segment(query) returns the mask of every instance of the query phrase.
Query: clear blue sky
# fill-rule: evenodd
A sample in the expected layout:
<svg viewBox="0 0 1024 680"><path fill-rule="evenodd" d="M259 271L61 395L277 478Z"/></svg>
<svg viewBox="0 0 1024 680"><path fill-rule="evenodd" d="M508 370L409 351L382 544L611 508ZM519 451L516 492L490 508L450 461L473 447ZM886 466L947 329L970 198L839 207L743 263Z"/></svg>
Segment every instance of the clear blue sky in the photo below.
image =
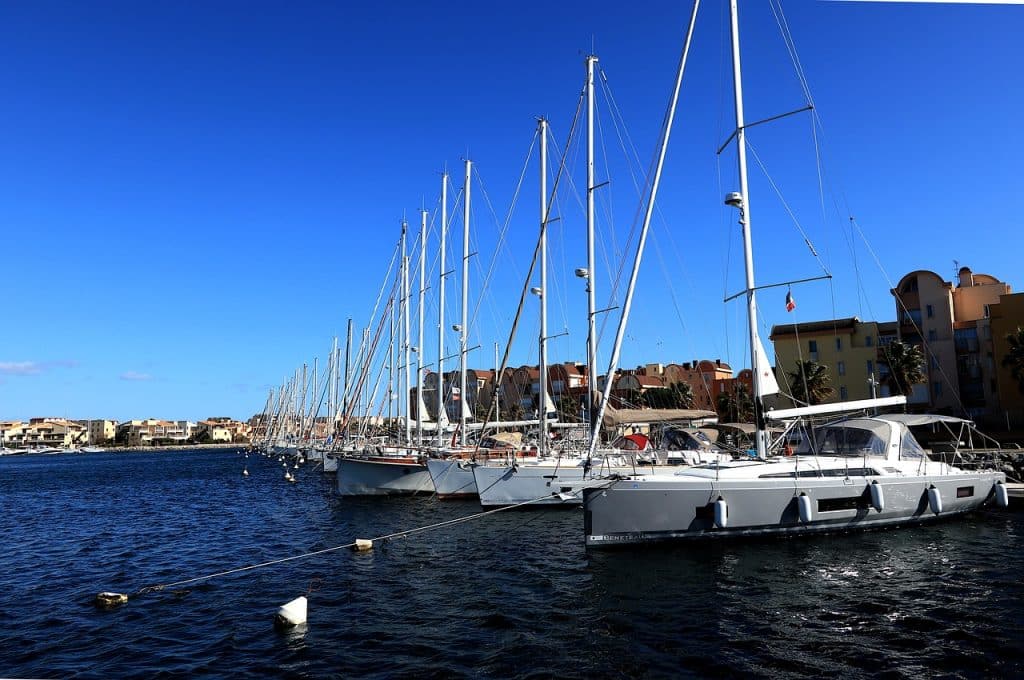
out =
<svg viewBox="0 0 1024 680"><path fill-rule="evenodd" d="M651 158L690 11L687 2L510 3L39 2L0 5L0 280L5 304L0 343L0 419L51 415L85 418L248 416L262 408L267 389L326 351L349 317L365 325L405 214L416 230L420 205L435 210L444 165L461 185L461 158L473 158L480 176L473 189L474 279L482 281L531 143L537 115L549 116L558 146L564 143L582 82L584 54L594 50L643 165ZM796 313L784 313L784 288L766 292L760 301L764 325L846 316L883 320L895 318L888 282L859 238L851 240L847 216L855 215L889 278L923 267L952 278L953 260L1020 286L1020 174L1024 7L817 2L807 0L783 5L824 127L824 216L808 114L751 130L752 144L836 280L795 287ZM726 4L710 0L702 9L622 365L721 357L737 368L747 365L741 306L720 301L742 287L738 229L721 196L737 187L731 147L717 164L714 151L732 128ZM584 359L584 292L570 271L583 264L582 151L577 148L569 166L577 192L562 193L552 234L551 333L570 332L552 343L552 360ZM536 160L534 155L471 340L473 366L491 366L494 342L504 342L537 231ZM800 107L805 101L767 2L741 4L747 118L751 121ZM608 262L618 262L638 205L603 91L598 181L612 180L599 200L599 306L610 306ZM814 275L821 271L752 158L751 206L759 284ZM536 301L512 355L517 363L535 360ZM429 302L427 357L435 352L436 303ZM448 314L456 313L457 284L450 280ZM610 347L611 328L601 341L602 365ZM457 219L449 253L460 252Z"/></svg>

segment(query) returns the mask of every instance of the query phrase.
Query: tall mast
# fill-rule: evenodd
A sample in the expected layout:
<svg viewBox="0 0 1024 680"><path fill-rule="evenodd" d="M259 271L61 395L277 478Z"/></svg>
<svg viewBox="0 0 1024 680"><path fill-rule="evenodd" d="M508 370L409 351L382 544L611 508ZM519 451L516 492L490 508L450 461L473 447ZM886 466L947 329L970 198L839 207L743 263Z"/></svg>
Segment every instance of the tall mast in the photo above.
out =
<svg viewBox="0 0 1024 680"><path fill-rule="evenodd" d="M695 0L688 27L686 38L677 71L676 81L669 109L664 124L657 163L644 214L643 222L620 318L609 362L609 373L600 398L597 416L592 421L592 427L589 443L588 459L592 459L596 451L600 426L612 387L611 374L619 360L622 343L631 308L636 283L659 187L666 153L689 51L691 44L700 2Z"/></svg>
<svg viewBox="0 0 1024 680"><path fill-rule="evenodd" d="M547 339L547 241L546 234L547 218L547 191L546 187L547 171L547 120L542 117L539 121L539 134L540 138L539 157L540 172L539 183L540 205L540 321L539 356L539 389L538 413L540 424L539 452L542 456L547 453L548 445L547 399L548 387L548 368L546 343Z"/></svg>
<svg viewBox="0 0 1024 680"><path fill-rule="evenodd" d="M398 311L394 303L394 297L389 306L389 338L387 352L387 360L388 380L386 389L387 415L387 420L390 426L394 425L394 415L393 411L395 391L395 364L397 360L396 343L397 339L396 328L396 324L398 317ZM395 274L400 282L400 272Z"/></svg>
<svg viewBox="0 0 1024 680"><path fill-rule="evenodd" d="M411 380L410 371L410 316L409 309L410 297L409 274L409 258L407 254L405 245L407 228L407 223L403 221L402 295L404 364L404 375L402 401L405 405L404 415L405 419L405 442L407 446L412 440L411 422L410 417L411 412L410 403Z"/></svg>
<svg viewBox="0 0 1024 680"><path fill-rule="evenodd" d="M587 133L587 281L588 305L588 337L587 343L588 357L588 410L592 425L597 405L592 403L592 395L597 386L596 283L595 271L594 202L595 181L594 174L594 65L599 59L593 55L588 55L586 59Z"/></svg>
<svg viewBox="0 0 1024 680"><path fill-rule="evenodd" d="M438 334L437 391L437 445L439 450L444 446L444 435L442 425L442 415L445 409L444 389L445 379L443 367L444 357L444 341L445 327L444 323L446 262L447 200L448 175L446 171L442 175L441 210L439 282L438 302L439 316Z"/></svg>
<svg viewBox="0 0 1024 680"><path fill-rule="evenodd" d="M465 166L463 206L463 248L462 271L462 293L460 337L460 445L465 446L466 442L466 410L468 397L466 388L467 384L466 358L467 350L468 315L468 284L469 262L469 235L471 170L472 162L468 158L464 162Z"/></svg>
<svg viewBox="0 0 1024 680"><path fill-rule="evenodd" d="M327 430L327 435L331 436L334 432L335 415L339 404L339 393L338 389L339 379L339 356L338 337L334 336L332 345L330 379L329 389L331 396L331 400L328 412L329 419Z"/></svg>
<svg viewBox="0 0 1024 680"><path fill-rule="evenodd" d="M740 190L740 221L743 238L749 339L752 373L757 378L760 368L757 359L759 340L756 328L756 312L755 287L750 224L750 211L747 172L740 54L737 0L730 0L731 33L736 127L736 142ZM758 386L758 380L754 379L755 394L753 399L756 431L756 448L758 457L764 459L767 454L767 437L762 406ZM726 203L736 204L729 196Z"/></svg>
<svg viewBox="0 0 1024 680"><path fill-rule="evenodd" d="M422 392L424 378L423 371L424 336L424 308L426 285L426 257L427 227L427 210L421 210L419 286L418 299L418 334L416 360L417 364L416 401L417 419L417 446L423 448L423 406L424 402Z"/></svg>
<svg viewBox="0 0 1024 680"><path fill-rule="evenodd" d="M500 391L501 383L499 355L499 346L497 341L494 346L494 355L495 377L493 385L493 395L495 410L495 415L496 429L500 429L501 420L500 403Z"/></svg>
<svg viewBox="0 0 1024 680"><path fill-rule="evenodd" d="M308 428L309 436L311 440L314 438L316 427L316 416L318 412L318 357L315 356L313 366L311 399L309 411L310 413L310 422Z"/></svg>
<svg viewBox="0 0 1024 680"><path fill-rule="evenodd" d="M353 331L353 323L350 317L347 323L347 330L345 350L345 363L343 375L344 385L343 383L342 396L343 402L342 406L346 421L351 417L350 411L351 407L349 391L349 384L351 365L351 350Z"/></svg>

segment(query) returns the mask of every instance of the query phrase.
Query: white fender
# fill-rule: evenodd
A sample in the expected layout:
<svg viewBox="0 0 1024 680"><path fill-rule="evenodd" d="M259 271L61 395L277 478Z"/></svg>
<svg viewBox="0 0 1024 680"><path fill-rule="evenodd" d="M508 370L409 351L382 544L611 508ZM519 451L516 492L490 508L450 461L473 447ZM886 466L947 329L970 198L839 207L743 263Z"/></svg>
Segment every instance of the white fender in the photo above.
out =
<svg viewBox="0 0 1024 680"><path fill-rule="evenodd" d="M883 512L885 505L883 486L876 480L869 485L871 501L871 504L877 512Z"/></svg>
<svg viewBox="0 0 1024 680"><path fill-rule="evenodd" d="M934 486L930 486L928 489L928 497L930 509L937 515L941 513L943 508L941 495L939 489Z"/></svg>
<svg viewBox="0 0 1024 680"><path fill-rule="evenodd" d="M728 524L728 507L726 501L721 497L719 497L714 504L714 523L717 528L726 528Z"/></svg>
<svg viewBox="0 0 1024 680"><path fill-rule="evenodd" d="M295 626L305 623L307 619L307 613L308 603L306 597L301 596L280 607L275 617L275 624L279 626Z"/></svg>
<svg viewBox="0 0 1024 680"><path fill-rule="evenodd" d="M809 523L813 520L812 503L812 499L805 493L801 493L797 499L800 520L805 523Z"/></svg>
<svg viewBox="0 0 1024 680"><path fill-rule="evenodd" d="M1002 508L1007 508L1009 505L1009 498L1007 486L1002 482L1000 481L995 483L995 497L997 505Z"/></svg>

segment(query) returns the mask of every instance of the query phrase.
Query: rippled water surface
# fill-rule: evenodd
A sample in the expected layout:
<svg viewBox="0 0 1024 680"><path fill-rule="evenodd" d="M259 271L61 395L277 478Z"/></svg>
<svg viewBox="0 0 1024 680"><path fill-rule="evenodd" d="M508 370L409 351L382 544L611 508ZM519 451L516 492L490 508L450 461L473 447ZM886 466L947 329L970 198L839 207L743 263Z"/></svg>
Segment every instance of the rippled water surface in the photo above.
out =
<svg viewBox="0 0 1024 680"><path fill-rule="evenodd" d="M121 608L102 612L90 603L99 590L127 592L400 531L478 512L478 504L428 499L342 499L332 495L332 479L311 469L297 470L298 484L285 483L280 462L223 451L0 457L0 676L29 677L607 677L762 676L1017 677L1024 675L1024 513L991 510L956 521L903 531L594 553L584 551L580 510L509 512L391 542L366 554L344 550L140 596ZM276 607L309 590L309 624L288 632L274 631Z"/></svg>

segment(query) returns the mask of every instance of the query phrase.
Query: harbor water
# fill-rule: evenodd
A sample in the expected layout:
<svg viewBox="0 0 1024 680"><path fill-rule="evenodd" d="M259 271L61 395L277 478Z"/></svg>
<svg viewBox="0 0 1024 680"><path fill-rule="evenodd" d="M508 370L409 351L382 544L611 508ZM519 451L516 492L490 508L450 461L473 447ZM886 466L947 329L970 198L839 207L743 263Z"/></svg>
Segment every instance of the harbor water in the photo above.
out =
<svg viewBox="0 0 1024 680"><path fill-rule="evenodd" d="M309 468L293 470L298 482L287 483L280 461L234 451L206 450L0 457L0 677L344 677L818 677L1022 677L1024 668L1024 512L992 510L920 528L794 539L734 542L589 553L583 549L581 510L511 511L385 543L365 554L342 550L133 597L120 609L98 610L91 601L99 591L130 592L478 513L478 503L421 498L338 498L331 478ZM308 624L277 631L272 622L279 605L308 593Z"/></svg>

